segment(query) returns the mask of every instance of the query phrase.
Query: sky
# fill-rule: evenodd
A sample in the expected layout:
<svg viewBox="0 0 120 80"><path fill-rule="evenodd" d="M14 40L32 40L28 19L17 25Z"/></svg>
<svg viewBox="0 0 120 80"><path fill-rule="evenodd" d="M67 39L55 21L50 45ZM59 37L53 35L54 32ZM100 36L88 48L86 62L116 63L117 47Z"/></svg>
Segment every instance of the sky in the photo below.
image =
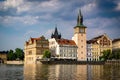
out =
<svg viewBox="0 0 120 80"><path fill-rule="evenodd" d="M30 37L39 37L43 35L48 39L50 38L52 33L53 33L56 26L57 26L59 33L63 34L62 35L62 38L68 39L72 39L73 35L74 35L73 28L74 26L75 28L77 21L78 11L80 8L83 16L83 23L86 27L87 25L87 40L88 40L94 37L101 35L105 33L109 36L110 39L120 38L120 0L0 0L0 51L13 49L14 50L16 48L20 48L24 49L25 40L26 41L30 39Z"/></svg>

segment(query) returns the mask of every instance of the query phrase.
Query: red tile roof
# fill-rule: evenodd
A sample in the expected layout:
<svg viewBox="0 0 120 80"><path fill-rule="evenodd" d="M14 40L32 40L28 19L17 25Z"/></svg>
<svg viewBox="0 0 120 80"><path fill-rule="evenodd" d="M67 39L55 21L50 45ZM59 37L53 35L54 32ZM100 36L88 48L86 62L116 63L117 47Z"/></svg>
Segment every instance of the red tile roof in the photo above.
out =
<svg viewBox="0 0 120 80"><path fill-rule="evenodd" d="M120 41L120 38L116 38L118 39L115 39L112 41L113 43L119 41Z"/></svg>
<svg viewBox="0 0 120 80"><path fill-rule="evenodd" d="M73 40L63 39L57 39L56 42L57 40L58 44L63 45L71 45L76 46L76 44Z"/></svg>
<svg viewBox="0 0 120 80"><path fill-rule="evenodd" d="M26 44L29 44L30 39L31 40L33 44L34 40L38 41L36 40L41 40L46 38L43 36L40 37L36 38L30 38L27 42L26 40Z"/></svg>
<svg viewBox="0 0 120 80"><path fill-rule="evenodd" d="M32 41L36 40L40 40L42 38L40 37L38 38L31 38Z"/></svg>

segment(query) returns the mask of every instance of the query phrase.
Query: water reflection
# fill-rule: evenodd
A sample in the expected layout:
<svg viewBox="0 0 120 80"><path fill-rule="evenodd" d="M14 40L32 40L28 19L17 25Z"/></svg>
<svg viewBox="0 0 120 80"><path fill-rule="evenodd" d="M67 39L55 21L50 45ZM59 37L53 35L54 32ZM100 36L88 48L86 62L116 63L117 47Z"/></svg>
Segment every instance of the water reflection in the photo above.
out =
<svg viewBox="0 0 120 80"><path fill-rule="evenodd" d="M25 64L24 67L24 80L48 80L48 65L34 64Z"/></svg>
<svg viewBox="0 0 120 80"><path fill-rule="evenodd" d="M32 65L34 64L25 64L24 67L24 79L27 80L120 80L120 65L114 65L116 64L110 65L70 65L62 64L50 65L36 64Z"/></svg>

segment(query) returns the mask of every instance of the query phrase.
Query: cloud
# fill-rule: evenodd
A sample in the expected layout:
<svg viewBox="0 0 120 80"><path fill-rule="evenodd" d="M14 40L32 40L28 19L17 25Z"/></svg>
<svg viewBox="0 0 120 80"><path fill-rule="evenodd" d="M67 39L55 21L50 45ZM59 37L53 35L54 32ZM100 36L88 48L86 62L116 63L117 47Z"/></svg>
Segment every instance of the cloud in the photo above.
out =
<svg viewBox="0 0 120 80"><path fill-rule="evenodd" d="M47 38L50 38L52 33L54 32L54 29L48 29L45 34Z"/></svg>
<svg viewBox="0 0 120 80"><path fill-rule="evenodd" d="M32 13L33 15L33 13L46 12L54 12L58 10L59 10L60 7L62 7L62 5L59 0L54 0L40 1L39 2L33 1L32 2L28 0L29 1L23 0L7 0L5 1L1 3L0 2L1 6L0 4L0 9L4 8L4 10L9 10L11 7L11 9L15 9L16 12L14 13L21 14L24 12L28 13Z"/></svg>
<svg viewBox="0 0 120 80"><path fill-rule="evenodd" d="M39 16L0 16L0 23L5 24L3 25L9 24L13 24L20 23L24 24L31 25L39 23L38 18L39 20Z"/></svg>
<svg viewBox="0 0 120 80"><path fill-rule="evenodd" d="M36 31L32 30L27 31L24 35L24 39L25 41L29 39L30 37L34 37L32 38L36 37L40 37L40 33Z"/></svg>
<svg viewBox="0 0 120 80"><path fill-rule="evenodd" d="M16 8L22 5L24 2L23 0L8 0L4 1L4 9L15 8Z"/></svg>
<svg viewBox="0 0 120 80"><path fill-rule="evenodd" d="M96 3L94 2L92 3L88 3L90 4L85 5L81 8L85 13L88 12L90 12L96 9Z"/></svg>
<svg viewBox="0 0 120 80"><path fill-rule="evenodd" d="M119 3L118 1L117 5L118 6L114 9L120 11L120 1Z"/></svg>
<svg viewBox="0 0 120 80"><path fill-rule="evenodd" d="M120 17L116 18L110 18L96 17L98 18L86 19L84 23L86 23L84 24L88 27L87 30L87 34L88 32L87 36L89 40L92 36L93 37L106 33L109 35L110 35L111 38L114 38L116 34L117 35L118 35L120 34L116 32L119 32L119 28L120 24L119 21Z"/></svg>

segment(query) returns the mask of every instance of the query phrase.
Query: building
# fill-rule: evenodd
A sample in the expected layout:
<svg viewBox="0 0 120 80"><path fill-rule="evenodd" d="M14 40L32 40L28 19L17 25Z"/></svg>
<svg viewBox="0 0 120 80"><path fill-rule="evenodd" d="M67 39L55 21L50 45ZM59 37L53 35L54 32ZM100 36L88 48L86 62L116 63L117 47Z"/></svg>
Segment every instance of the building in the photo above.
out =
<svg viewBox="0 0 120 80"><path fill-rule="evenodd" d="M111 50L112 52L112 41L106 34L102 34L104 35L101 35L92 39L87 41L87 51L88 57L87 55L87 60L91 61L89 55L90 53L91 55L91 59L94 61L99 61L99 57L101 56L103 51L106 50Z"/></svg>
<svg viewBox="0 0 120 80"><path fill-rule="evenodd" d="M90 40L88 41L87 42L87 61L98 61L99 59L100 54L100 50L98 42Z"/></svg>
<svg viewBox="0 0 120 80"><path fill-rule="evenodd" d="M87 44L87 61L92 61L92 44ZM87 41L87 43L88 43L88 42Z"/></svg>
<svg viewBox="0 0 120 80"><path fill-rule="evenodd" d="M52 57L59 59L77 59L77 47L76 43L72 40L65 39L61 38L61 34L58 34L57 28L56 26L54 34L51 35L51 39L49 39L49 48L52 54Z"/></svg>
<svg viewBox="0 0 120 80"><path fill-rule="evenodd" d="M115 49L120 49L120 38L116 39L115 38L112 42L112 48Z"/></svg>
<svg viewBox="0 0 120 80"><path fill-rule="evenodd" d="M87 60L86 55L87 54L86 51L86 29L87 27L83 25L83 17L81 13L81 12L80 10L78 16L77 20L77 24L74 28L74 37L73 35L72 40L74 40L78 48L78 50L76 51L78 51L77 55L78 59L78 61L86 61Z"/></svg>
<svg viewBox="0 0 120 80"><path fill-rule="evenodd" d="M31 38L27 41L26 41L24 50L25 54L25 63L36 63L38 59L41 59L45 50L49 50L49 43L47 39L46 40L44 36L42 36L38 38Z"/></svg>
<svg viewBox="0 0 120 80"><path fill-rule="evenodd" d="M76 61L77 57L77 46L73 40L63 39L59 39L51 38L53 39L49 39L49 48L52 54L52 57L59 59L75 59Z"/></svg>
<svg viewBox="0 0 120 80"><path fill-rule="evenodd" d="M0 63L6 63L7 61L7 55L8 51L0 51Z"/></svg>

